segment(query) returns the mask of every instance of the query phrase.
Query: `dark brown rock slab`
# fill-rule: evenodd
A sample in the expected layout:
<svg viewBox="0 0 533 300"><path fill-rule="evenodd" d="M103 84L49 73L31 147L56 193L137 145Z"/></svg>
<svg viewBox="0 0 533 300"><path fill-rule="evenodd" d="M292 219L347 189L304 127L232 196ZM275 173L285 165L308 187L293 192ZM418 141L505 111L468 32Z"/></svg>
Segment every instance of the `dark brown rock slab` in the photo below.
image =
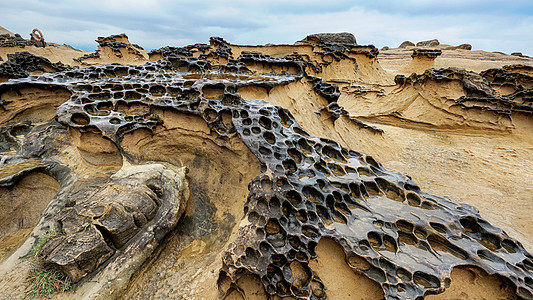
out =
<svg viewBox="0 0 533 300"><path fill-rule="evenodd" d="M411 55L413 58L418 57L423 57L431 59L435 59L436 58L442 54L442 51L440 50L426 49L414 49L412 55Z"/></svg>
<svg viewBox="0 0 533 300"><path fill-rule="evenodd" d="M110 178L108 182L89 197L84 197L71 201L70 205L61 212L58 220L62 234L56 236L46 243L40 255L44 265L60 270L71 278L73 282L77 282L99 267L116 253L120 256L127 252L126 245L141 240L151 244L159 242L168 232L174 228L185 208L188 197L188 190L184 169L161 164L148 164L124 167ZM128 255L132 256L139 255L131 250Z"/></svg>
<svg viewBox="0 0 533 300"><path fill-rule="evenodd" d="M338 44L353 45L357 44L355 36L351 33L347 32L342 32L340 33L322 33L312 34L307 36L302 40L296 43L322 44L320 43Z"/></svg>

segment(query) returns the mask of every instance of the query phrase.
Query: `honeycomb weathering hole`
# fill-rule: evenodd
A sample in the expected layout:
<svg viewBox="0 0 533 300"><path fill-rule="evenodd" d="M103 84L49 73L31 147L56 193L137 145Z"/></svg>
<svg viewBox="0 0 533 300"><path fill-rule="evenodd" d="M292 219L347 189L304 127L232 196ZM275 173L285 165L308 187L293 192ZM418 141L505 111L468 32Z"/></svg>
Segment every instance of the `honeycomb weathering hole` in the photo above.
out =
<svg viewBox="0 0 533 300"><path fill-rule="evenodd" d="M79 125L87 125L90 123L90 119L84 114L80 113L76 113L72 115L71 120L74 124Z"/></svg>

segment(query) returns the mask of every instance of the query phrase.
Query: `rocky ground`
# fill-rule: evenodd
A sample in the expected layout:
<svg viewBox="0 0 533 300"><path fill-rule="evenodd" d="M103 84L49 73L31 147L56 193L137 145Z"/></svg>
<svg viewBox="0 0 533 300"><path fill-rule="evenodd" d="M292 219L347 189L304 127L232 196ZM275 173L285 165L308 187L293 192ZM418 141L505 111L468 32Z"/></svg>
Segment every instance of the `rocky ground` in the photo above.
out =
<svg viewBox="0 0 533 300"><path fill-rule="evenodd" d="M40 45L5 31L0 34L0 283L3 299L23 298L31 289L26 277L35 261L47 271L56 271L73 284L69 290L52 295L58 299L410 299L419 297L453 299L533 298L533 226L530 222L533 170L533 58L472 50L470 45L449 46L432 41L381 49L357 44L352 34L314 34L292 45L235 45L214 37L206 44L148 50L129 42L126 34L97 38L98 50L90 53L57 44ZM54 233L44 244L37 241L53 227ZM31 258L36 244L43 248Z"/></svg>

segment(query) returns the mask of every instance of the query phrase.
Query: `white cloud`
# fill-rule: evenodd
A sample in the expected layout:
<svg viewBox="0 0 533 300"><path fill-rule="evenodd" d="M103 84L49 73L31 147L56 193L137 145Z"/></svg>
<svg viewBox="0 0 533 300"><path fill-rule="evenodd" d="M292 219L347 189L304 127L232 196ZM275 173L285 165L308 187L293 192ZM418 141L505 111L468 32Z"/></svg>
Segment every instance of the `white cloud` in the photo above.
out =
<svg viewBox="0 0 533 300"><path fill-rule="evenodd" d="M421 0L397 1L336 1L300 0L296 1L274 0L195 1L145 0L94 0L89 2L77 0L69 2L53 1L22 0L6 3L0 12L0 25L27 37L34 27L40 28L48 41L71 44L88 50L96 48L95 37L125 32L130 36L130 40L148 49L171 45L175 46L208 41L209 36L222 36L231 42L244 44L293 43L311 33L348 31L354 33L359 43L380 46L396 46L405 40L417 41L438 38L442 43L453 44L470 43L476 48L490 51L517 52L533 55L533 41L530 37L533 30L533 2L520 0L516 1L425 1Z"/></svg>

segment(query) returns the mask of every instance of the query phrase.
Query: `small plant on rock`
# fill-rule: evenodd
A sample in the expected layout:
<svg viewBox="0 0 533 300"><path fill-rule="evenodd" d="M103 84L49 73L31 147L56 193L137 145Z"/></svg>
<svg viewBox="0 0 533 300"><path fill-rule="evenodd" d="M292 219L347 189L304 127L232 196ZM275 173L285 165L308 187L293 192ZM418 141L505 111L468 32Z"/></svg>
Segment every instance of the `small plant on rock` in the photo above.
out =
<svg viewBox="0 0 533 300"><path fill-rule="evenodd" d="M50 298L55 292L63 292L69 290L71 286L71 281L69 277L56 270L50 270L44 267L40 260L39 255L45 243L51 238L59 234L59 232L53 227L39 238L37 243L31 251L30 264L30 269L27 276L28 287L25 294L25 298Z"/></svg>

